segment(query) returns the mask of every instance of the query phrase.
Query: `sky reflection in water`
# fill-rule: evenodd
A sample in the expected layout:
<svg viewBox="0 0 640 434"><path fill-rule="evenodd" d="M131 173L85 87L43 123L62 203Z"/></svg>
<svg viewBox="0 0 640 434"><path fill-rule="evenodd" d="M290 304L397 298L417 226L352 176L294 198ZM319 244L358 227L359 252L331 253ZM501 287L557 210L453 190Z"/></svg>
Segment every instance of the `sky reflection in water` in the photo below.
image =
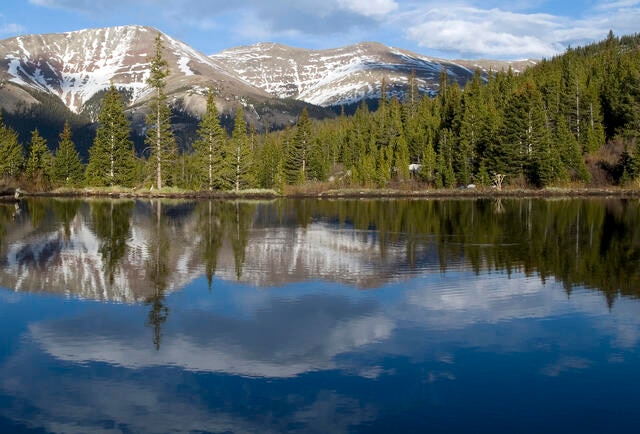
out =
<svg viewBox="0 0 640 434"><path fill-rule="evenodd" d="M166 286L159 298L145 289L139 301L116 302L81 298L87 292L0 289L0 432L584 432L631 430L638 421L640 309L637 298L576 286L568 292L566 283L520 269L480 269L476 274L459 258L444 270L433 255L433 234L423 234L416 267L406 267L405 236L391 243L377 270L366 266L371 263L369 247L379 242L380 234L371 233L348 247L345 243L357 229L315 219L309 233L326 227L333 231L333 241L318 242L323 252L311 259L313 248L290 255L279 252L278 261L294 257L299 265L339 262L325 255L352 251L352 273L360 272L369 290L354 286L353 276L298 276L293 266L288 273L264 269L278 283L257 287L255 281L237 280L237 268L225 255L231 244L223 241L211 283L200 273L181 287ZM88 213L79 212L69 241L88 257L93 257L87 242ZM300 226L260 227L260 218L252 219L244 252L256 252L256 233L285 234ZM153 223L153 214L133 210L131 232L152 234L158 226L139 224L147 218ZM173 235L173 249L179 241L192 213L161 229ZM46 239L51 246L55 225L26 230L28 240ZM134 263L136 256L149 269L151 253L130 250L121 262ZM19 267L43 262L42 255L24 255L22 266L5 259L3 267ZM150 314L160 298L167 314L156 328ZM172 252L167 252L166 264L181 264L187 271L195 266ZM246 256L248 275L259 274L260 260ZM129 236L127 244L152 249L154 242ZM167 281L177 281L180 265L170 265ZM3 252L16 252L16 242L5 236ZM47 253L50 267L60 263L61 253ZM357 252L365 252L362 269L357 270ZM118 268L115 281L129 272ZM392 261L398 260L398 273L393 275Z"/></svg>

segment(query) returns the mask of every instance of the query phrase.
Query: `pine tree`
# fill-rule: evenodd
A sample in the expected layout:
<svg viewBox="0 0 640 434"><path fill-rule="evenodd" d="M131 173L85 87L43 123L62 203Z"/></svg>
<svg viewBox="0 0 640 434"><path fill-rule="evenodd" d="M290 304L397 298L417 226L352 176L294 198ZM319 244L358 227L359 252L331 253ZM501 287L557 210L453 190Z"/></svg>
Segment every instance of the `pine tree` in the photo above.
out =
<svg viewBox="0 0 640 434"><path fill-rule="evenodd" d="M394 154L393 158L394 164L395 174L397 178L400 182L408 182L410 174L409 171L409 165L410 163L408 146L406 141L404 135L398 135L394 140L394 147L393 145Z"/></svg>
<svg viewBox="0 0 640 434"><path fill-rule="evenodd" d="M0 109L0 177L5 178L14 179L18 178L20 174L25 162L22 145L18 142L18 135L15 130L5 125L2 118Z"/></svg>
<svg viewBox="0 0 640 434"><path fill-rule="evenodd" d="M135 178L134 170L135 162L135 154L133 148L133 143L130 137L131 131L129 122L126 117L123 99L112 84L102 102L101 110L98 116L98 126L93 144L89 151L89 160L86 170L87 181L90 185L101 186L113 186L117 185L129 187L133 185Z"/></svg>
<svg viewBox="0 0 640 434"><path fill-rule="evenodd" d="M559 181L564 181L568 178L566 168L562 161L559 149L554 142L550 125L548 113L544 109L540 93L534 89L530 89L531 92L528 97L529 104L527 114L527 128L526 139L527 147L525 159L525 169L528 181L533 184L539 187L547 186Z"/></svg>
<svg viewBox="0 0 640 434"><path fill-rule="evenodd" d="M577 178L584 182L589 182L590 176L582 154L581 148L575 136L569 129L564 116L561 115L557 121L555 139L555 147L559 152L560 158L565 167L573 171Z"/></svg>
<svg viewBox="0 0 640 434"><path fill-rule="evenodd" d="M150 105L151 111L147 118L147 130L146 143L151 152L149 160L151 172L155 178L156 188L161 189L168 181L169 169L177 154L177 147L171 127L171 113L164 90L166 85L165 80L169 74L167 61L162 57L163 46L161 35L157 34L155 41L155 51L154 56L150 58L150 75L147 82L154 91Z"/></svg>
<svg viewBox="0 0 640 434"><path fill-rule="evenodd" d="M253 155L250 142L247 133L247 126L244 117L244 112L241 106L237 110L234 124L234 128L232 136L230 152L233 181L233 187L237 192L241 188L251 187L255 185L253 167Z"/></svg>
<svg viewBox="0 0 640 434"><path fill-rule="evenodd" d="M477 69L472 80L465 88L463 96L463 104L460 127L460 135L454 157L454 168L457 174L458 181L463 185L469 184L475 171L479 143L482 135L486 114L484 103L484 97L481 86L481 78L480 73Z"/></svg>
<svg viewBox="0 0 640 434"><path fill-rule="evenodd" d="M304 108L297 123L294 138L287 151L285 166L287 181L291 184L302 184L308 180L309 159L312 141L311 126L311 122L309 118L307 109Z"/></svg>
<svg viewBox="0 0 640 434"><path fill-rule="evenodd" d="M29 181L33 183L34 187L41 189L48 189L50 186L50 178L53 158L45 140L36 129L32 132L32 136L29 148L29 153L26 165L25 175Z"/></svg>
<svg viewBox="0 0 640 434"><path fill-rule="evenodd" d="M284 171L284 157L283 150L275 136L275 134L267 131L263 137L262 146L258 149L255 161L255 168L257 176L257 182L260 187L265 188L274 188L280 191L286 183Z"/></svg>
<svg viewBox="0 0 640 434"><path fill-rule="evenodd" d="M234 185L230 182L231 174L230 154L227 148L227 139L226 134L220 125L213 89L210 89L207 99L206 111L201 120L198 131L198 138L193 145L195 151L196 165L200 174L201 186L210 191L214 189L227 189Z"/></svg>
<svg viewBox="0 0 640 434"><path fill-rule="evenodd" d="M525 174L527 162L533 151L534 145L532 141L534 130L532 112L532 108L537 97L535 83L530 79L522 85L507 101L504 112L504 121L499 133L499 142L489 150L488 161L488 168L491 173L508 174L512 179Z"/></svg>
<svg viewBox="0 0 640 434"><path fill-rule="evenodd" d="M487 187L491 185L491 179L490 177L484 160L483 159L480 163L477 175L475 182L479 185L485 187Z"/></svg>
<svg viewBox="0 0 640 434"><path fill-rule="evenodd" d="M446 129L442 131L438 148L436 163L436 187L440 188L444 187L447 188L451 188L455 186L455 173L453 167L452 142L451 138L452 134L450 130Z"/></svg>
<svg viewBox="0 0 640 434"><path fill-rule="evenodd" d="M431 139L426 144L424 148L421 160L420 176L422 180L428 183L433 183L436 170L437 156L435 151Z"/></svg>
<svg viewBox="0 0 640 434"><path fill-rule="evenodd" d="M68 122L65 122L63 130L61 133L58 145L53 162L53 181L61 185L68 186L76 186L81 184L84 174L84 168L80 160L79 154L72 139L72 132Z"/></svg>
<svg viewBox="0 0 640 434"><path fill-rule="evenodd" d="M593 76L587 84L586 94L583 98L586 106L584 111L587 113L587 117L586 131L584 135L584 141L582 144L583 152L588 153L598 151L605 142L605 133L602 118L602 109L600 99L600 93L598 89L599 85Z"/></svg>
<svg viewBox="0 0 640 434"><path fill-rule="evenodd" d="M402 117L403 109L398 99L394 97L389 105L389 118L387 124L387 129L386 134L389 138L388 146L392 149L392 175L396 177L400 182L405 182L409 180L409 166L410 162L409 149L405 134Z"/></svg>

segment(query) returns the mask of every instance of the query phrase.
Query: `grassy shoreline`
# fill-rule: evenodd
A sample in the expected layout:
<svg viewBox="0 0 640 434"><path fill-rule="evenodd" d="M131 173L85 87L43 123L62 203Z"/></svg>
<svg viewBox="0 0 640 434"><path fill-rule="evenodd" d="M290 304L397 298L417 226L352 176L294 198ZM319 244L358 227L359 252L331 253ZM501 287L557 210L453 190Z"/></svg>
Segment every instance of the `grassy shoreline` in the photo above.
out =
<svg viewBox="0 0 640 434"><path fill-rule="evenodd" d="M469 189L381 189L347 188L317 190L291 189L280 192L274 190L260 189L233 191L197 191L173 189L149 190L131 189L115 187L111 188L83 188L73 189L67 188L44 192L22 192L25 197L67 197L150 198L199 199L218 199L222 200L239 199L313 198L324 199L390 198L417 198L432 199L444 198L548 198L603 197L640 198L640 189L616 187L600 188L551 188L539 189L505 188L501 190L485 188Z"/></svg>

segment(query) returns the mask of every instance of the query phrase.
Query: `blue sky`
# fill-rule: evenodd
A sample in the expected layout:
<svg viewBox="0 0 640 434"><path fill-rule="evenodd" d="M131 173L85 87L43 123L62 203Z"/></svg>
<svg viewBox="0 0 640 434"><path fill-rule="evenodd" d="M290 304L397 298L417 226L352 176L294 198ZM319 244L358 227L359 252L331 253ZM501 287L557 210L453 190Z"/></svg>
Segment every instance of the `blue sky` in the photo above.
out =
<svg viewBox="0 0 640 434"><path fill-rule="evenodd" d="M375 41L432 56L473 59L480 58L513 59L549 57L562 52L570 45L575 46L603 39L611 29L617 36L640 31L640 0L589 0L567 1L527 0L456 0L440 1L388 0L65 0L4 0L0 6L0 38L32 33L56 33L98 27L133 24L149 25L187 43L206 54L212 54L227 48L261 42L277 42L305 48L331 48L364 41Z"/></svg>

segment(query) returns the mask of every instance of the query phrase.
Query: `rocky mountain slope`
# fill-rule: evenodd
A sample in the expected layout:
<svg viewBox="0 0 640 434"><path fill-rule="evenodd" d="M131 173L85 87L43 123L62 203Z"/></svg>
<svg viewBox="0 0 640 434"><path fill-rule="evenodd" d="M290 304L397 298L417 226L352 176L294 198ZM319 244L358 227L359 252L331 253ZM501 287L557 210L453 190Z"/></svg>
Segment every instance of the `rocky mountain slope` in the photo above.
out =
<svg viewBox="0 0 640 434"><path fill-rule="evenodd" d="M407 89L409 78L413 72L420 92L432 94L437 93L440 74L444 67L451 80L457 81L462 85L471 78L476 67L484 71L506 69L511 65L516 71L530 65L529 61L511 62L489 61L450 61L422 56L412 52L386 46L378 43L367 42L345 47L325 50L308 50L270 43L262 43L246 47L232 48L210 57L240 78L278 98L293 98L324 107L357 103L364 99L379 97L382 80L387 81L389 93L402 95Z"/></svg>
<svg viewBox="0 0 640 434"><path fill-rule="evenodd" d="M440 60L370 42L328 50L308 50L276 44L262 43L247 47L233 48L211 56L206 56L183 43L163 33L164 53L171 73L167 81L167 93L195 114L204 111L203 91L211 85L215 88L221 104L247 100L263 103L271 98L290 98L325 107L358 102L363 99L379 97L381 79L387 80L391 92L401 93L406 88L410 74L414 71L420 89L424 92L436 92L441 69L446 68L451 78L463 83L470 78L475 67L501 69L509 65L505 62L473 62ZM148 74L147 55L153 52L157 29L140 26L119 27L83 30L59 34L18 36L0 41L0 81L4 108L12 111L21 100L25 105L33 103L32 92L46 92L56 96L73 112L78 113L91 109L90 101L113 84L129 93L131 106L143 105L149 91L146 81ZM515 70L526 66L526 62L514 64Z"/></svg>
<svg viewBox="0 0 640 434"><path fill-rule="evenodd" d="M0 74L7 92L13 84L32 92L46 92L57 96L72 112L79 113L90 109L89 102L112 84L124 90L130 97L130 106L142 105L150 93L146 83L149 63L146 56L154 51L154 41L158 31L152 28L140 26L119 27L84 30L60 34L38 35L26 35L0 41ZM207 87L214 86L222 102L244 97L266 100L270 96L226 71L205 55L166 35L162 35L165 50L163 55L168 62L171 73L167 80L167 93L175 100L181 100L184 106L191 107L197 112L204 109L201 97L193 100L192 95L201 95Z"/></svg>

